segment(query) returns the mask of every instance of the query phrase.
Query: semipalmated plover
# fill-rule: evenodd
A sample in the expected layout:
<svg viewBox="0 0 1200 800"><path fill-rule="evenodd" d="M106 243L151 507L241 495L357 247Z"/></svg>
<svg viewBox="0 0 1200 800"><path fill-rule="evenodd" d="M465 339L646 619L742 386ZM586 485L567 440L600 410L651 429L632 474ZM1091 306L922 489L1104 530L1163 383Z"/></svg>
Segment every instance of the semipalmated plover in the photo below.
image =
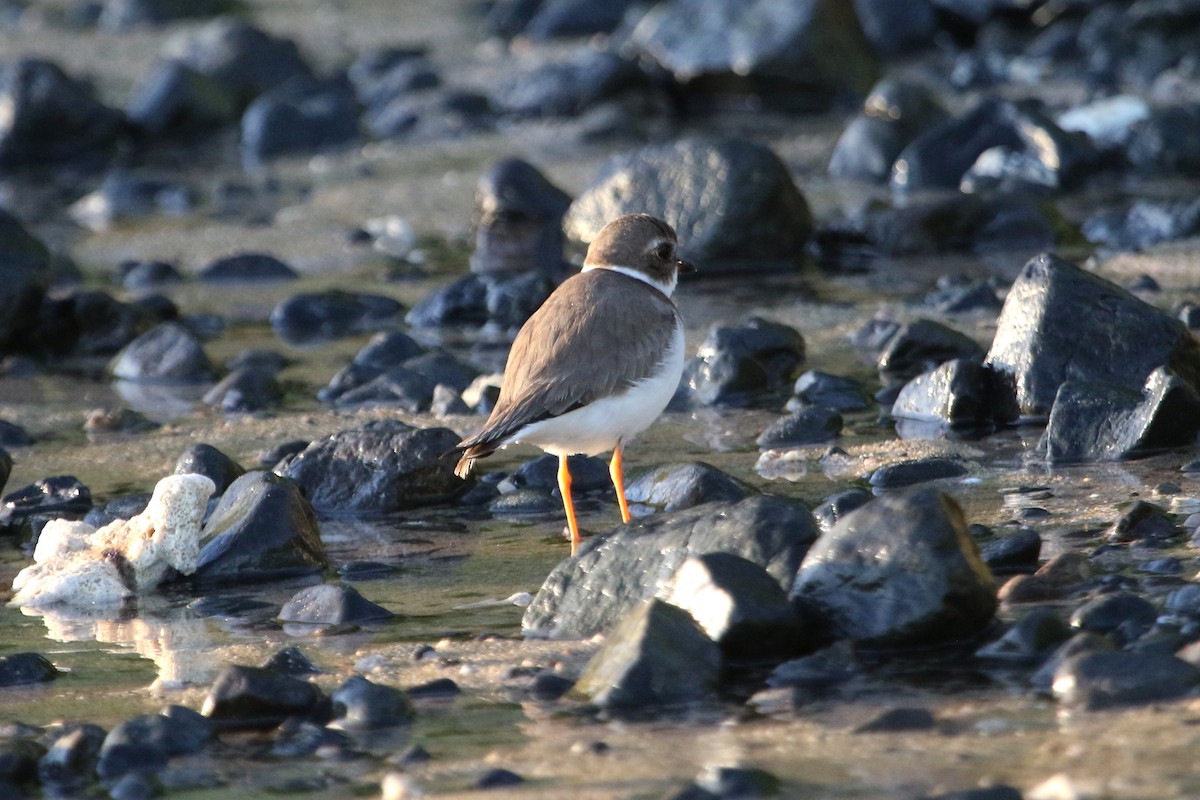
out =
<svg viewBox="0 0 1200 800"><path fill-rule="evenodd" d="M460 443L463 452L454 472L466 478L474 461L512 443L528 443L559 457L558 479L574 553L579 541L567 456L575 454L595 455L612 450L610 471L624 523L631 518L623 485L622 452L625 442L650 426L668 404L680 382L684 361L683 323L671 298L680 272L694 271L694 267L676 257L677 236L670 225L648 214L624 215L605 226L590 245L581 271L563 282L521 328L509 353L499 399L483 429Z"/></svg>

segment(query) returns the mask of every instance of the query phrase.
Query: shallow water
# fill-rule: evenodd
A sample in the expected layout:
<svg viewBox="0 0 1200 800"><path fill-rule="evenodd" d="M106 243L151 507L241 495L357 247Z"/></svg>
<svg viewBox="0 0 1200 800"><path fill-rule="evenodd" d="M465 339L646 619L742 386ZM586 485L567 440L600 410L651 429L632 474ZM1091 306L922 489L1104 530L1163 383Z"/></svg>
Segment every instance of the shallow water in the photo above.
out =
<svg viewBox="0 0 1200 800"><path fill-rule="evenodd" d="M711 765L762 766L784 781L783 797L904 798L1004 781L1025 790L1064 772L1091 798L1200 797L1200 707L1188 701L1117 712L1070 714L998 673L978 674L952 665L879 674L853 695L825 697L793 713L759 717L740 698L642 721L595 718L569 703L535 704L506 688L510 668L546 666L574 676L598 643L522 641L519 607L499 600L534 590L567 549L558 515L526 520L482 520L453 507L376 521L322 520L333 567L352 561L380 561L392 568L385 576L351 581L367 598L399 614L390 624L334 633L279 625L273 615L303 582L225 589L197 607L186 588L144 601L134 613L71 619L0 607L0 655L36 649L67 673L50 685L0 690L0 722L92 721L107 726L174 701L196 709L220 664L259 664L282 646L296 644L325 671L316 681L331 690L354 672L400 687L449 676L465 689L455 700L422 701L413 727L354 742L370 758L272 758L267 740L252 735L226 736L218 754L172 760L173 770L220 776L220 786L176 788L171 797L277 797L282 792L329 798L376 794L387 756L420 742L435 758L412 773L419 784L441 797L473 796L472 783L486 767L501 766L524 775L527 784L488 793L495 797L659 798ZM222 417L184 398L122 394L100 377L102 364L78 364L69 376L0 377L0 416L26 427L40 441L17 451L10 490L49 475L75 474L100 501L131 491L148 491L190 445L206 441L249 467L273 444L297 438L315 439L375 418L397 416L418 425L446 424L466 434L479 418L442 421L385 410L331 411L315 401L315 393L367 339L366 335L300 350L279 342L262 320L277 301L297 292L335 287L387 294L408 304L465 267L474 179L502 154L526 156L568 191L578 191L609 149L563 144L552 125L533 125L459 141L370 146L359 152L280 162L265 175L247 175L228 158L231 142L150 166L206 190L226 179L250 187L270 224L248 225L204 216L122 224L99 233L76 229L55 211L34 215L37 231L78 260L88 284L112 289L108 277L123 258L166 258L190 272L241 248L273 252L305 274L301 282L229 289L187 284L167 291L187 313L219 313L232 325L205 348L217 365L249 346L273 347L289 356L287 407L265 415ZM1028 456L1039 431L1014 429L981 441L899 440L871 412L853 416L839 444L851 457L821 461L821 447L760 466L754 438L776 415L771 411L705 411L668 415L627 451L629 467L701 458L763 489L815 503L881 462L950 451L969 460L970 478L938 484L964 504L969 521L1004 526L1016 517L1000 490L1017 485L1050 486L1049 519L1030 524L1044 534L1043 557L1089 545L1054 534L1058 527L1107 525L1122 504L1171 479L1196 495L1200 486L1176 469L1194 455L1179 453L1123 464L1051 469ZM847 337L880 309L902 320L927 313L903 303L946 273L1011 280L1030 253L875 262L864 272L697 282L683 285L678 295L693 350L712 323L758 313L803 331L814 367L876 383L872 367L859 361ZM265 28L296 36L319 64L338 65L359 49L390 42L428 41L451 80L483 82L498 56L477 40L460 1L322 3L312 0L251 3ZM47 30L0 34L0 53L50 53L68 68L90 73L107 99L121 105L158 51L163 32L114 35ZM722 125L761 131L795 171L819 216L859 200L862 190L831 185L820 177L840 118L730 120ZM409 220L429 256L425 280L384 281L390 261L346 244L346 231L384 213ZM1118 281L1150 271L1167 290L1152 301L1167 308L1196 290L1194 241L1104 260L1100 271ZM89 409L127 404L166 424L154 433L88 439L81 430ZM939 721L934 731L855 735L856 726L895 706L928 707ZM606 530L617 522L614 503L581 503L584 528ZM945 320L986 345L995 323L991 315L964 315ZM45 192L19 182L7 188L18 210L44 208ZM0 586L7 587L29 554L0 546ZM1181 547L1152 553L1181 557L1186 578L1200 567L1195 551ZM485 463L490 470L512 467L533 453L503 453ZM504 352L494 344L466 355L494 363ZM1183 579L1163 578L1149 584L1154 596ZM412 660L419 644L435 645L434 657Z"/></svg>

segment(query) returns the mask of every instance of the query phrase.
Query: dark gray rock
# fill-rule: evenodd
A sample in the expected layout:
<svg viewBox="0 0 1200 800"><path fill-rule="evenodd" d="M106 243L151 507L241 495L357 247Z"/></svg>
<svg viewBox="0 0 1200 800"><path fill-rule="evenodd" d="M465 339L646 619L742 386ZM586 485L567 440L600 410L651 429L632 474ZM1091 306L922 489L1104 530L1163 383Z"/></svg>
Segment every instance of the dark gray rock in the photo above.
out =
<svg viewBox="0 0 1200 800"><path fill-rule="evenodd" d="M528 488L519 488L501 494L488 504L488 510L493 514L499 516L528 517L536 517L561 513L562 505L561 501L554 498L548 489Z"/></svg>
<svg viewBox="0 0 1200 800"><path fill-rule="evenodd" d="M176 460L174 474L178 475L192 473L204 475L212 480L216 488L214 495L219 497L238 478L245 474L245 469L230 457L212 445L201 443L190 447Z"/></svg>
<svg viewBox="0 0 1200 800"><path fill-rule="evenodd" d="M1117 592L1112 594L1104 595L1087 602L1073 611L1070 618L1071 627L1081 631L1108 636L1119 644L1137 639L1154 625L1158 615L1156 608L1147 599L1124 592Z"/></svg>
<svg viewBox="0 0 1200 800"><path fill-rule="evenodd" d="M58 677L59 673L52 663L39 653L31 652L25 652L0 656L0 686L12 686L53 681Z"/></svg>
<svg viewBox="0 0 1200 800"><path fill-rule="evenodd" d="M811 642L801 622L779 582L758 565L731 553L715 552L689 558L678 568L670 590L660 596L667 602L690 613L711 640L719 645L726 658L736 660L780 659L793 656L808 648Z"/></svg>
<svg viewBox="0 0 1200 800"><path fill-rule="evenodd" d="M824 625L834 638L848 638L863 645L885 647L907 646L972 637L990 624L997 604L992 576L980 558L958 504L949 496L925 488L899 494L885 495L847 515L813 545L798 572L791 593L792 600Z"/></svg>
<svg viewBox="0 0 1200 800"><path fill-rule="evenodd" d="M982 348L971 338L941 323L927 319L919 319L903 325L887 341L879 355L876 366L885 382L907 381L932 370L944 363L956 359L979 359L983 354Z"/></svg>
<svg viewBox="0 0 1200 800"><path fill-rule="evenodd" d="M673 224L680 238L680 256L698 265L707 274L793 269L803 260L805 244L811 232L812 220L808 205L783 162L768 147L745 139L683 139L670 144L652 146L611 158L571 206L564 223L569 239L589 243L606 223L626 213L652 213Z"/></svg>
<svg viewBox="0 0 1200 800"><path fill-rule="evenodd" d="M438 678L425 683L410 687L405 691L410 699L444 699L461 695L463 690L450 678Z"/></svg>
<svg viewBox="0 0 1200 800"><path fill-rule="evenodd" d="M1170 612L1195 616L1200 615L1200 584L1192 583L1185 583L1184 585L1168 594L1164 602L1164 609Z"/></svg>
<svg viewBox="0 0 1200 800"><path fill-rule="evenodd" d="M1022 142L1011 121L1012 105L1004 101L989 98L961 117L944 120L925 130L900 152L892 169L891 186L898 190L941 188L958 188L963 176L985 149L1002 146L1021 148Z"/></svg>
<svg viewBox="0 0 1200 800"><path fill-rule="evenodd" d="M240 281L254 282L263 281L285 281L294 280L299 277L294 269L279 259L267 253L246 252L220 258L210 263L197 274L198 279L205 282Z"/></svg>
<svg viewBox="0 0 1200 800"><path fill-rule="evenodd" d="M516 487L552 490L558 488L557 477L559 466L558 456L546 454L523 463L515 469L507 481ZM576 454L568 457L568 464L572 477L573 492L584 493L600 490L607 490L610 485L609 466L603 458Z"/></svg>
<svg viewBox="0 0 1200 800"><path fill-rule="evenodd" d="M425 377L437 384L447 385L459 392L464 391L474 382L480 371L472 365L460 360L445 350L434 349L405 360L401 366Z"/></svg>
<svg viewBox="0 0 1200 800"><path fill-rule="evenodd" d="M149 260L145 261L132 260L124 262L118 266L120 280L122 287L131 292L146 292L168 285L182 283L183 275L172 264L162 261Z"/></svg>
<svg viewBox="0 0 1200 800"><path fill-rule="evenodd" d="M875 470L869 478L870 485L877 489L894 489L928 481L959 477L968 473L966 466L956 459L935 456L919 459L907 460L885 465Z"/></svg>
<svg viewBox="0 0 1200 800"><path fill-rule="evenodd" d="M361 104L368 107L384 104L398 96L437 87L442 81L427 57L426 49L419 46L386 46L381 48L361 52L347 70L346 76Z"/></svg>
<svg viewBox="0 0 1200 800"><path fill-rule="evenodd" d="M318 687L303 680L264 669L237 665L228 665L223 668L214 681L204 701L201 713L212 721L217 728L270 728L291 717L313 719L328 716L329 700Z"/></svg>
<svg viewBox="0 0 1200 800"><path fill-rule="evenodd" d="M64 787L69 790L92 780L99 751L106 736L105 730L97 725L89 723L74 723L65 725L54 738L47 751L38 764L38 777L44 785Z"/></svg>
<svg viewBox="0 0 1200 800"><path fill-rule="evenodd" d="M708 502L737 502L757 492L751 486L704 462L666 464L651 468L638 474L626 483L626 498L629 502L652 506L667 512L683 510Z"/></svg>
<svg viewBox="0 0 1200 800"><path fill-rule="evenodd" d="M29 350L47 355L111 356L156 325L175 316L178 310L169 302L159 309L150 304L120 302L106 293L97 291L80 291L61 298L44 300L34 327L28 331L23 346Z"/></svg>
<svg viewBox="0 0 1200 800"><path fill-rule="evenodd" d="M347 730L377 730L411 722L415 714L406 695L401 689L374 683L363 677L355 675L348 678L332 695L334 706L334 725Z"/></svg>
<svg viewBox="0 0 1200 800"><path fill-rule="evenodd" d="M517 117L575 117L589 108L627 88L645 83L645 77L635 64L614 52L600 51L585 47L563 59L547 61L539 59L530 67L519 68L510 74L500 76L491 90L491 106L500 113Z"/></svg>
<svg viewBox="0 0 1200 800"><path fill-rule="evenodd" d="M761 450L786 448L825 443L839 437L843 427L843 417L835 410L819 406L811 406L791 413L773 422L757 437L756 442Z"/></svg>
<svg viewBox="0 0 1200 800"><path fill-rule="evenodd" d="M1141 392L1150 373L1159 366L1164 367L1194 387L1200 386L1200 345L1180 321L1111 283L1051 254L1044 254L1029 261L1011 287L997 323L997 330L985 362L1002 378L999 397L1001 417L1010 421L1022 417L1043 418L1049 413L1061 385L1069 380L1101 383Z"/></svg>
<svg viewBox="0 0 1200 800"><path fill-rule="evenodd" d="M701 405L743 406L762 401L786 387L806 357L806 346L803 336L796 330L784 325L753 317L737 327L714 326L699 347L696 356L687 365L683 379L688 397Z"/></svg>
<svg viewBox="0 0 1200 800"><path fill-rule="evenodd" d="M535 272L510 273L492 272L487 274L471 274L429 294L414 306L404 320L413 327L461 326L478 327L486 324L502 329L516 329L545 301L555 286L549 276ZM503 235L520 235L515 231L509 231ZM489 257L501 257L493 252ZM496 248L506 248L507 243Z"/></svg>
<svg viewBox="0 0 1200 800"><path fill-rule="evenodd" d="M1200 396L1190 383L1158 367L1150 373L1141 392L1105 383L1068 380L1059 386L1039 448L1051 463L1072 463L1136 458L1174 447L1192 446L1200 429Z"/></svg>
<svg viewBox="0 0 1200 800"><path fill-rule="evenodd" d="M349 86L337 83L317 83L301 79L289 81L258 96L247 108L241 120L241 146L243 159L251 165L281 155L311 153L345 145L359 136L358 103Z"/></svg>
<svg viewBox="0 0 1200 800"><path fill-rule="evenodd" d="M4 448L0 446L0 491L3 491L10 475L14 464L11 454Z"/></svg>
<svg viewBox="0 0 1200 800"><path fill-rule="evenodd" d="M854 729L854 733L894 733L908 731L930 730L936 726L936 721L933 715L928 709L908 707L899 707L886 710L874 718Z"/></svg>
<svg viewBox="0 0 1200 800"><path fill-rule="evenodd" d="M398 301L386 296L332 290L318 294L298 294L278 304L269 317L274 332L286 342L294 345L315 343L378 330L399 324L403 318L404 308Z"/></svg>
<svg viewBox="0 0 1200 800"><path fill-rule="evenodd" d="M430 411L437 382L406 367L394 367L376 375L364 383L338 393L334 403L339 407L373 406L377 405L396 406L412 413ZM344 371L334 378L344 377Z"/></svg>
<svg viewBox="0 0 1200 800"><path fill-rule="evenodd" d="M446 326L462 326L479 327L487 322L487 299L488 285L480 275L470 274L464 276L442 288L435 290L414 305L405 318L405 322L415 328L426 328Z"/></svg>
<svg viewBox="0 0 1200 800"><path fill-rule="evenodd" d="M313 80L314 75L293 41L275 37L249 24L231 17L224 17L198 28L182 32L172 37L164 44L161 54L163 59L180 63L214 80L234 97L239 107L245 107L257 96L294 78Z"/></svg>
<svg viewBox="0 0 1200 800"><path fill-rule="evenodd" d="M1027 528L1022 528L1012 534L1003 534L983 543L981 547L981 556L993 574L1010 574L1014 572L1033 572L1037 567L1043 539L1037 531Z"/></svg>
<svg viewBox="0 0 1200 800"><path fill-rule="evenodd" d="M362 125L371 136L378 139L417 138L429 141L451 139L475 132L490 130L497 124L487 96L473 91L452 88L444 90L429 90L401 95L386 103L369 108L363 114Z"/></svg>
<svg viewBox="0 0 1200 800"><path fill-rule="evenodd" d="M108 173L99 188L71 205L67 211L75 222L91 230L104 231L121 222L135 221L158 216L182 217L193 211L196 203L195 193L185 184L139 174L129 169L117 168Z"/></svg>
<svg viewBox="0 0 1200 800"><path fill-rule="evenodd" d="M255 412L277 407L282 403L283 391L276 379L274 370L250 367L243 367L233 371L204 394L202 401L227 413L242 413Z"/></svg>
<svg viewBox="0 0 1200 800"><path fill-rule="evenodd" d="M300 591L285 603L277 616L281 621L328 625L355 625L368 622L380 622L392 619L395 614L363 597L353 586L342 584L320 584Z"/></svg>
<svg viewBox="0 0 1200 800"><path fill-rule="evenodd" d="M19 531L28 526L37 518L45 519L63 517L76 520L84 515L94 506L89 488L73 476L53 476L40 479L31 484L11 492L0 499L0 530Z"/></svg>
<svg viewBox="0 0 1200 800"><path fill-rule="evenodd" d="M848 514L872 500L875 495L864 489L852 488L837 493L826 498L822 502L812 513L822 532L827 532L839 521Z"/></svg>
<svg viewBox="0 0 1200 800"><path fill-rule="evenodd" d="M536 40L563 37L579 37L613 32L631 10L636 8L638 0L615 0L601 4L594 3L587 0L545 0L539 3L536 11L525 25L523 30L524 34Z"/></svg>
<svg viewBox="0 0 1200 800"><path fill-rule="evenodd" d="M1054 673L1054 693L1067 705L1088 710L1095 710L1176 699L1190 693L1200 682L1200 669L1172 655L1129 652L1092 652L1073 656L1065 660Z"/></svg>
<svg viewBox="0 0 1200 800"><path fill-rule="evenodd" d="M1183 105L1150 110L1149 117L1132 125L1125 150L1129 162L1141 172L1192 176L1200 174L1200 105Z"/></svg>
<svg viewBox="0 0 1200 800"><path fill-rule="evenodd" d="M325 513L386 513L440 503L452 498L469 486L453 474L457 446L460 436L445 428L416 429L394 420L379 420L338 433L312 444L288 463L280 473L297 481L318 511Z"/></svg>
<svg viewBox="0 0 1200 800"><path fill-rule="evenodd" d="M44 746L30 738L11 736L0 742L0 786L7 787L14 798L20 798L19 790L15 787L37 780L37 763L47 751Z"/></svg>
<svg viewBox="0 0 1200 800"><path fill-rule="evenodd" d="M709 765L697 776L695 785L703 791L709 792L713 797L732 800L736 798L748 800L778 796L781 792L782 784L778 777L767 771L759 768Z"/></svg>
<svg viewBox="0 0 1200 800"><path fill-rule="evenodd" d="M721 652L687 612L660 600L651 599L639 604L629 612L607 633L605 643L589 662L573 690L602 708L631 710L652 706L701 700L709 696L716 688L721 666Z"/></svg>
<svg viewBox="0 0 1200 800"><path fill-rule="evenodd" d="M472 271L481 274L535 271L551 275L561 273L564 267L562 222L571 202L571 196L552 183L532 165L520 159L508 158L495 162L481 175L476 188L474 208L474 248L470 262Z"/></svg>
<svg viewBox="0 0 1200 800"><path fill-rule="evenodd" d="M1056 648L1072 637L1072 632L1068 625L1051 609L1034 609L1020 618L998 639L985 645L975 652L975 657L987 662L994 662L1004 665L1018 665L1033 666L1044 660Z"/></svg>
<svg viewBox="0 0 1200 800"><path fill-rule="evenodd" d="M809 370L798 378L793 389L795 396L789 400L787 410L792 411L800 410L804 405L813 405L822 406L840 411L860 411L869 407L869 402L861 384L852 379L815 370Z"/></svg>
<svg viewBox="0 0 1200 800"><path fill-rule="evenodd" d="M123 122L121 113L102 104L96 99L90 86L67 75L53 62L23 57L0 67L0 105L6 109L5 124L0 131L0 167L59 163L88 153L100 151L113 145L121 133Z"/></svg>
<svg viewBox="0 0 1200 800"><path fill-rule="evenodd" d="M272 737L270 753L274 756L285 758L296 758L315 755L319 750L325 758L334 755L343 756L348 755L350 739L346 734L327 726L320 725L294 717L286 720L277 728Z"/></svg>
<svg viewBox="0 0 1200 800"><path fill-rule="evenodd" d="M424 353L424 348L411 337L401 332L390 330L380 332L374 335L353 358L353 363L358 365L386 369L390 367L403 365L411 359Z"/></svg>
<svg viewBox="0 0 1200 800"><path fill-rule="evenodd" d="M51 281L51 262L49 250L41 241L28 232L18 219L5 210L0 209L0 353L8 353L19 339L25 336L34 324L46 290Z"/></svg>
<svg viewBox="0 0 1200 800"><path fill-rule="evenodd" d="M177 322L167 322L157 325L131 342L117 353L110 364L109 371L115 378L140 383L192 384L210 382L214 376L214 371L200 342L187 328Z"/></svg>
<svg viewBox="0 0 1200 800"><path fill-rule="evenodd" d="M115 32L124 32L138 28L159 26L171 22L189 19L205 18L236 10L237 4L231 0L104 0L97 22L99 29Z"/></svg>
<svg viewBox="0 0 1200 800"><path fill-rule="evenodd" d="M522 626L528 633L559 638L585 638L604 631L638 604L668 589L675 572L688 557L721 551L738 555L766 569L781 585L790 579L816 535L809 509L797 502L769 496L756 496L734 503L707 503L685 511L655 516L586 542L575 557L564 561L554 568L523 617Z"/></svg>
<svg viewBox="0 0 1200 800"><path fill-rule="evenodd" d="M204 74L175 61L158 61L138 86L126 109L126 115L136 131L147 136L158 137L194 134L211 130L232 123L238 118L239 102L238 96L223 84Z"/></svg>
<svg viewBox="0 0 1200 800"><path fill-rule="evenodd" d="M280 673L298 677L303 675L318 674L322 671L297 647L289 646L276 651L261 667Z"/></svg>
<svg viewBox="0 0 1200 800"><path fill-rule="evenodd" d="M953 359L942 364L931 371L917 376L904 385L891 408L891 415L902 420L941 426L950 430L990 430L994 425L993 394L993 379L991 371L977 360L967 359Z"/></svg>
<svg viewBox="0 0 1200 800"><path fill-rule="evenodd" d="M1173 516L1160 506L1138 499L1122 512L1106 533L1106 538L1113 542L1160 542L1181 537L1186 534L1185 529L1178 524Z"/></svg>
<svg viewBox="0 0 1200 800"><path fill-rule="evenodd" d="M825 0L780 6L766 0L705 2L701 0L673 0L654 6L640 21L631 35L631 45L644 57L657 63L694 93L702 93L713 85L728 92L730 83L744 94L756 94L772 105L794 109L826 108L836 97L864 95L877 77L878 66L851 4Z"/></svg>
<svg viewBox="0 0 1200 800"><path fill-rule="evenodd" d="M516 786L525 783L525 778L519 774L507 769L496 767L488 770L477 779L474 784L474 789L485 790Z"/></svg>
<svg viewBox="0 0 1200 800"><path fill-rule="evenodd" d="M210 720L190 709L180 706L171 706L162 713L140 715L126 720L109 731L100 750L96 773L103 779L112 779L130 772L156 772L165 768L170 757L199 752L212 739L212 724Z"/></svg>
<svg viewBox="0 0 1200 800"><path fill-rule="evenodd" d="M990 280L973 281L959 276L940 276L937 282L937 288L922 299L923 304L939 312L949 314L982 311L998 311L1002 305Z"/></svg>
<svg viewBox="0 0 1200 800"><path fill-rule="evenodd" d="M1019 789L1005 785L995 785L989 787L956 791L927 797L927 800L1023 800L1023 796Z"/></svg>
<svg viewBox="0 0 1200 800"><path fill-rule="evenodd" d="M472 410L466 404L461 395L452 387L441 384L437 384L434 389L433 395L430 401L429 411L436 417L440 419L452 416L468 415Z"/></svg>
<svg viewBox="0 0 1200 800"><path fill-rule="evenodd" d="M1090 242L1106 245L1112 249L1139 251L1161 242L1173 240L1193 235L1200 230L1200 201L1159 201L1147 199L1137 199L1126 208L1114 211L1103 211L1086 218L1080 230Z"/></svg>
<svg viewBox="0 0 1200 800"><path fill-rule="evenodd" d="M885 57L891 57L928 46L939 28L933 4L927 0L918 0L899 6L886 0L854 0L854 5L864 33L876 52Z"/></svg>
<svg viewBox="0 0 1200 800"><path fill-rule="evenodd" d="M924 85L886 78L873 87L863 104L862 111L852 119L837 140L829 165L829 174L836 178L880 182L888 180L892 172L893 163L905 147L923 131L933 127L949 117L939 98ZM889 5L875 0L856 0L856 5L867 3L877 6ZM901 16L910 16L908 8Z"/></svg>
<svg viewBox="0 0 1200 800"><path fill-rule="evenodd" d="M191 579L203 584L259 582L315 573L327 566L325 550L311 505L295 482L268 472L249 472L235 480L225 491L203 528L203 544L197 569Z"/></svg>
<svg viewBox="0 0 1200 800"><path fill-rule="evenodd" d="M152 492L141 492L114 498L101 507L94 507L84 516L83 521L97 529L118 519L128 520L140 514L144 511L152 497Z"/></svg>

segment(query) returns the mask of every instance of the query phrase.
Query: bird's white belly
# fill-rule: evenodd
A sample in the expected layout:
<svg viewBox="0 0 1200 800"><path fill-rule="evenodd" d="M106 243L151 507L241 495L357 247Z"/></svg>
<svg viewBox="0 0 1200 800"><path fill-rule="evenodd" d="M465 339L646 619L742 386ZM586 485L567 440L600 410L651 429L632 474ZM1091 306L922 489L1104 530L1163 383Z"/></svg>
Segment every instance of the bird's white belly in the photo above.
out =
<svg viewBox="0 0 1200 800"><path fill-rule="evenodd" d="M516 434L511 441L534 445L553 455L569 455L576 454L595 455L612 450L618 442L624 442L649 427L665 408L678 388L682 375L684 363L684 335L680 324L657 372L651 377L636 384L622 394L602 399L559 416L528 425Z"/></svg>

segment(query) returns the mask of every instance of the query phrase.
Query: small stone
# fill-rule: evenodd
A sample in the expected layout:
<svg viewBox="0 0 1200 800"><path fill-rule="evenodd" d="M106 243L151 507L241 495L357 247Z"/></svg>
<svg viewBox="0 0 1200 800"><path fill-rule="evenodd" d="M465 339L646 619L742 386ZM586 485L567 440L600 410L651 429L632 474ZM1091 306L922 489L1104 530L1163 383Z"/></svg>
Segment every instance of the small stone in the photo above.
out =
<svg viewBox="0 0 1200 800"><path fill-rule="evenodd" d="M861 725L854 730L855 733L892 733L910 731L929 730L935 727L936 722L934 716L929 710L922 708L898 707L883 712L873 719Z"/></svg>
<svg viewBox="0 0 1200 800"><path fill-rule="evenodd" d="M1106 535L1110 542L1129 542L1151 540L1161 541L1182 536L1186 533L1166 510L1154 504L1139 500L1133 503L1112 525Z"/></svg>
<svg viewBox="0 0 1200 800"><path fill-rule="evenodd" d="M273 727L289 717L306 718L320 713L328 701L319 688L300 679L259 668L230 665L221 670L206 696L201 713L216 723L241 727Z"/></svg>
<svg viewBox="0 0 1200 800"><path fill-rule="evenodd" d="M261 281L291 281L299 277L295 270L279 259L267 253L242 253L215 260L202 269L197 275L198 279L205 282L238 281L256 282Z"/></svg>
<svg viewBox="0 0 1200 800"><path fill-rule="evenodd" d="M410 687L406 690L409 697L413 699L425 699L448 698L459 695L463 692L456 682L448 678L438 678L425 683ZM418 661L422 659L413 658Z"/></svg>
<svg viewBox="0 0 1200 800"><path fill-rule="evenodd" d="M32 652L12 654L0 657L0 686L12 686L53 681L58 677L59 673L50 661L40 654Z"/></svg>
<svg viewBox="0 0 1200 800"><path fill-rule="evenodd" d="M1053 687L1054 694L1067 705L1093 710L1175 699L1192 691L1200 682L1200 669L1174 656L1128 652L1095 652L1073 656L1064 661L1055 672Z"/></svg>
<svg viewBox="0 0 1200 800"><path fill-rule="evenodd" d="M373 730L409 723L415 714L407 697L400 689L374 683L363 677L355 675L347 679L332 695L335 711L333 725L346 730Z"/></svg>
<svg viewBox="0 0 1200 800"><path fill-rule="evenodd" d="M1128 642L1136 639L1151 628L1159 614L1150 602L1141 597L1122 592L1101 596L1082 605L1071 614L1070 623L1073 628L1087 632L1110 636L1119 642Z"/></svg>
<svg viewBox="0 0 1200 800"><path fill-rule="evenodd" d="M795 412L772 423L755 441L761 449L776 449L825 443L837 437L842 432L843 420L840 414L832 409L818 406L813 406Z"/></svg>
<svg viewBox="0 0 1200 800"><path fill-rule="evenodd" d="M982 647L976 653L976 658L1010 664L1035 664L1046 657L1049 652L1070 638L1072 634L1070 627L1055 613L1046 609L1036 609L1024 615L1006 631L1001 638Z"/></svg>
<svg viewBox="0 0 1200 800"><path fill-rule="evenodd" d="M501 768L492 768L477 779L474 785L475 789L491 789L515 786L525 783L525 779L517 773Z"/></svg>
<svg viewBox="0 0 1200 800"><path fill-rule="evenodd" d="M779 794L781 789L781 782L775 775L763 769L746 767L720 766L708 766L696 779L697 786L719 798L744 798L744 799L773 797Z"/></svg>
<svg viewBox="0 0 1200 800"><path fill-rule="evenodd" d="M284 604L279 614L279 619L285 622L332 625L350 625L391 620L395 614L365 599L354 587L342 584L320 584L300 591Z"/></svg>
<svg viewBox="0 0 1200 800"><path fill-rule="evenodd" d="M871 486L881 489L893 489L928 481L959 477L968 473L966 468L960 461L943 457L930 457L922 459L909 460L886 465L875 470L871 475L869 481Z"/></svg>

